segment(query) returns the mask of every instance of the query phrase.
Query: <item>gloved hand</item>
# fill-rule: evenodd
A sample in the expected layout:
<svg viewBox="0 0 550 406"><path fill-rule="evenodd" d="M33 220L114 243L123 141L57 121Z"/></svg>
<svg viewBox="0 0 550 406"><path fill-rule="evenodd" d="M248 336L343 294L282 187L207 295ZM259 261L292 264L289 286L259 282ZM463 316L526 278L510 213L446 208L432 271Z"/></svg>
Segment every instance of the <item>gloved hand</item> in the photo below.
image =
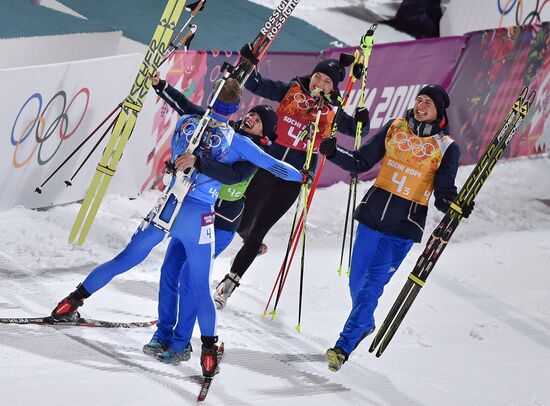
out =
<svg viewBox="0 0 550 406"><path fill-rule="evenodd" d="M150 77L151 82L153 87L154 88L159 91L163 91L166 86L166 81L160 78L160 72L156 71L154 75Z"/></svg>
<svg viewBox="0 0 550 406"><path fill-rule="evenodd" d="M302 173L303 177L301 182L302 184L306 184L309 186L311 186L314 180L314 176L315 177L313 172L308 170L301 170L300 172Z"/></svg>
<svg viewBox="0 0 550 406"><path fill-rule="evenodd" d="M469 204L465 204L465 202L462 207L462 217L464 218L468 218L472 212L474 208L475 204L475 201L473 201Z"/></svg>
<svg viewBox="0 0 550 406"><path fill-rule="evenodd" d="M364 125L368 124L370 120L369 116L369 112L366 106L361 108L357 107L354 114L354 117L357 122L361 122Z"/></svg>
<svg viewBox="0 0 550 406"><path fill-rule="evenodd" d="M253 52L253 48L252 43L247 43L245 44L244 44L240 51L241 58L242 57L248 59L252 64L256 65L259 61L256 56Z"/></svg>
<svg viewBox="0 0 550 406"><path fill-rule="evenodd" d="M337 141L335 137L328 137L321 141L319 148L319 152L327 157L327 159L330 159L335 156L336 152Z"/></svg>
<svg viewBox="0 0 550 406"><path fill-rule="evenodd" d="M176 168L175 164L170 161L171 160L166 160L165 163L165 172L168 172L173 174L176 172Z"/></svg>

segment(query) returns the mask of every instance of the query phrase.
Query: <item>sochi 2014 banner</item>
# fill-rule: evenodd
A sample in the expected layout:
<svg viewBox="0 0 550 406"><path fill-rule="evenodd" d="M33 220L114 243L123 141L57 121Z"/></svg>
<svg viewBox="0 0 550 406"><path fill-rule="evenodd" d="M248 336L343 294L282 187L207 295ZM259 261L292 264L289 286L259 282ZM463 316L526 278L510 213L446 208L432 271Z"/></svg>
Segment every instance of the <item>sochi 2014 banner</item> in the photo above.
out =
<svg viewBox="0 0 550 406"><path fill-rule="evenodd" d="M523 156L547 151L550 144L550 122L548 118L550 111L550 60L549 56L550 44L550 22L541 25L492 30L473 33L468 35L467 45L460 59L450 92L451 107L448 111L451 127L461 148L461 164L468 164L476 162L492 138L524 86L529 86L530 90L536 90L537 94L534 104L525 120L514 137L505 153L507 157Z"/></svg>
<svg viewBox="0 0 550 406"><path fill-rule="evenodd" d="M93 136L43 188L41 194L35 193L35 188L41 185L54 170L60 165L127 94L141 58L138 54L48 65L0 70L0 87L3 95L0 99L0 192L0 211L19 205L29 208L37 208L81 200L90 182L107 140L101 143L72 181L72 186L67 187L64 181L71 178L103 133L105 126ZM147 122L145 110L138 120L138 125L111 186L111 190L127 195L137 194L145 173L146 156L141 146L146 145L150 138L139 131L139 124Z"/></svg>
<svg viewBox="0 0 550 406"><path fill-rule="evenodd" d="M426 83L438 83L446 87L450 85L455 66L464 43L464 37L449 38L375 45L370 60L366 90L366 105L371 113L371 135L390 119L402 116L405 110L411 106L419 89ZM191 51L189 52L177 52L173 60L161 71L162 75L169 83L182 92L194 103L205 105L213 83L219 75L219 68L224 61L235 62L239 54L228 52L209 52ZM150 174L142 186L142 190L158 186L164 170L164 162L170 153L170 141L177 119L177 113L159 99L153 125L153 136L156 140L156 146L150 151L149 160ZM263 77L288 83L293 77L308 75L321 57L316 53L272 53L265 56L257 68ZM349 180L349 174L327 162L319 186L327 186L336 182ZM272 101L260 98L245 90L239 113L244 113L254 105L262 103L276 105ZM358 81L351 93L346 111L352 114L359 101L360 81ZM341 52L354 54L355 47L327 50L322 57L338 59ZM354 138L339 134L338 139L343 146L352 148ZM371 179L377 168L363 175L360 179Z"/></svg>

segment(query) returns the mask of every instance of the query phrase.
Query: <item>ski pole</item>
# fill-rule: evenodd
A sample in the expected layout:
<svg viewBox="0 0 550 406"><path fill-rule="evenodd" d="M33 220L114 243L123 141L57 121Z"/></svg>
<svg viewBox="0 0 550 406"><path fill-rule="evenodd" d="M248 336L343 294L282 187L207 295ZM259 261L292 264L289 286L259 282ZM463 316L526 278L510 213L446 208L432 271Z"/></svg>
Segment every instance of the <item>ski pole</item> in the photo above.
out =
<svg viewBox="0 0 550 406"><path fill-rule="evenodd" d="M110 117L114 115L122 106L122 103L119 103L97 127L85 138L67 158L52 172L40 186L35 188L35 193L42 193L42 189L57 172L71 159L90 138L108 121ZM112 124L108 127L112 129ZM116 121L116 116L114 121L112 122Z"/></svg>
<svg viewBox="0 0 550 406"><path fill-rule="evenodd" d="M349 276L350 271L353 242L354 220L350 214L350 210L354 210L356 206L356 195L358 179L356 172L351 177L349 186L348 197L348 201L346 207L346 215L345 219L341 253L339 266L337 270L338 274L342 274L343 261L348 223L350 228L350 240L347 275ZM368 70L368 66L373 45L374 34L378 26L375 22L362 37L360 46L363 55L362 68L362 72L358 77L362 77L361 86L360 98L358 103L359 108L363 108L365 104L365 89ZM362 122L357 122L356 133L354 147L354 151L357 151L361 145ZM353 73L359 74L358 71Z"/></svg>
<svg viewBox="0 0 550 406"><path fill-rule="evenodd" d="M295 327L296 331L301 332L301 319L303 295L303 286L305 270L305 260L306 238L307 222L308 208L309 186L306 182L303 186L304 191L303 196L304 200L303 205L303 212L302 231L301 235L302 241L302 248L300 266L300 276L299 299L298 319L298 323ZM304 167L305 172L309 170L315 144L316 137L319 131L319 124L324 101L324 97L322 93L321 96L317 112L314 128L313 136L308 139L308 145L307 158Z"/></svg>
<svg viewBox="0 0 550 406"><path fill-rule="evenodd" d="M65 180L66 187L71 186L72 186L72 182L76 176L80 171L89 159L93 154L97 148L101 143L105 137L114 126L116 122L116 118L110 124L100 138L93 147L81 163L77 169L73 174L69 180Z"/></svg>
<svg viewBox="0 0 550 406"><path fill-rule="evenodd" d="M282 290L282 277L283 269L286 269L286 263L287 263L293 240L294 234L296 230L296 221L298 216L300 201L300 197L297 201L295 212L292 223L284 259L283 258L283 263L280 269L276 279L267 304L262 314L262 318L266 316L268 307L276 287L279 283L279 291ZM272 311L272 319L276 318L276 313ZM279 292L276 294L279 295Z"/></svg>
<svg viewBox="0 0 550 406"><path fill-rule="evenodd" d="M282 281L280 288L281 294L286 280L286 278L296 250L298 241L297 236L300 235L303 222L303 211L299 218L289 243L291 242L292 246L290 249L290 257L288 262L282 264L279 273L281 275ZM324 155L319 166L308 197L308 205L311 205L311 202L315 193L326 158L325 159ZM264 310L264 314L266 313L272 299L276 286L279 281L279 277L278 277L272 290ZM271 312L273 320L276 316L275 310Z"/></svg>

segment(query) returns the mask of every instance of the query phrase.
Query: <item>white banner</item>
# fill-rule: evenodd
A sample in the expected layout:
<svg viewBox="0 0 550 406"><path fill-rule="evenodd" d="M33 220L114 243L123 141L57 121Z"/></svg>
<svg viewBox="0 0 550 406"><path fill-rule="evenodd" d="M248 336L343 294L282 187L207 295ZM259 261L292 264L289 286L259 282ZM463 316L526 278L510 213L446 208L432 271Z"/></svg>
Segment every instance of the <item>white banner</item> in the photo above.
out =
<svg viewBox="0 0 550 406"><path fill-rule="evenodd" d="M532 24L540 22L550 21L550 2L546 1L532 0L451 0L444 13L440 23L440 28L441 36L447 36L462 35L469 32L504 27Z"/></svg>
<svg viewBox="0 0 550 406"><path fill-rule="evenodd" d="M142 58L139 54L127 55L57 64L0 70L0 86L3 96L0 100L0 211L19 205L29 208L36 208L77 201L83 198L110 134L108 133L72 182L72 186L67 187L64 181L70 179L100 138L115 115L70 159L54 177L43 186L41 195L35 192L35 188L41 185L47 178L104 119L127 95ZM154 143L149 134L152 126L153 109L149 107L153 102L151 94L138 118L136 127L108 191L129 195L137 195L147 175L147 155Z"/></svg>

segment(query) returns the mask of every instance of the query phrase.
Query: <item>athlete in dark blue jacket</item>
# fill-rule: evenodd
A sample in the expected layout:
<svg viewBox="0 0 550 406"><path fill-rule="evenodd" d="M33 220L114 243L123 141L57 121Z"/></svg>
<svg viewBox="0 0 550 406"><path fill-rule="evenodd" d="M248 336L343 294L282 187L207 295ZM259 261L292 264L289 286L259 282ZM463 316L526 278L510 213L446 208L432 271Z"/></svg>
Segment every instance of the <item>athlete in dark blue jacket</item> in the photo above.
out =
<svg viewBox="0 0 550 406"><path fill-rule="evenodd" d="M337 146L335 137L324 140L320 147L320 152L337 165L351 173L360 173L368 170L381 161L380 170L374 183L355 210L354 217L359 223L352 254L349 284L352 301L352 310L334 347L327 350L326 355L330 370L337 371L364 337L372 333L375 329L374 312L384 288L400 265L414 243L421 241L427 214L429 199L433 191L436 208L444 212L448 210L450 204L457 196L455 181L460 155L459 147L449 135L445 110L449 104L449 98L444 89L436 84L421 89L416 99L414 108L408 111L405 118L394 119L385 124L378 133L356 152L351 152ZM464 217L468 217L472 208L463 208Z"/></svg>
<svg viewBox="0 0 550 406"><path fill-rule="evenodd" d="M271 154L275 157L289 163L298 169L302 169L305 163L307 142L297 137L310 123L315 121L318 110L320 114L319 129L316 137L310 170L315 170L317 159L317 148L322 139L330 134L337 106L332 104L338 91L338 85L344 78L346 72L336 59L328 59L317 64L310 75L295 78L288 82L274 81L263 77L255 71L245 83L246 89L258 96L278 102L277 110L278 114L277 135ZM300 191L300 185L284 182L265 171L259 170L254 177L247 191L247 202L241 225L238 231L245 243L234 258L230 273L226 276L235 275L241 278L253 262L262 246L264 238L273 225L285 214L295 201ZM365 108L356 111L354 117L344 113L338 127L338 131L351 136L355 136L357 121L363 122L362 135L367 135L369 128L369 111ZM229 295L216 291L216 303L225 303ZM325 101L321 106L313 95L320 90L325 94ZM246 46L241 52L246 58Z"/></svg>

